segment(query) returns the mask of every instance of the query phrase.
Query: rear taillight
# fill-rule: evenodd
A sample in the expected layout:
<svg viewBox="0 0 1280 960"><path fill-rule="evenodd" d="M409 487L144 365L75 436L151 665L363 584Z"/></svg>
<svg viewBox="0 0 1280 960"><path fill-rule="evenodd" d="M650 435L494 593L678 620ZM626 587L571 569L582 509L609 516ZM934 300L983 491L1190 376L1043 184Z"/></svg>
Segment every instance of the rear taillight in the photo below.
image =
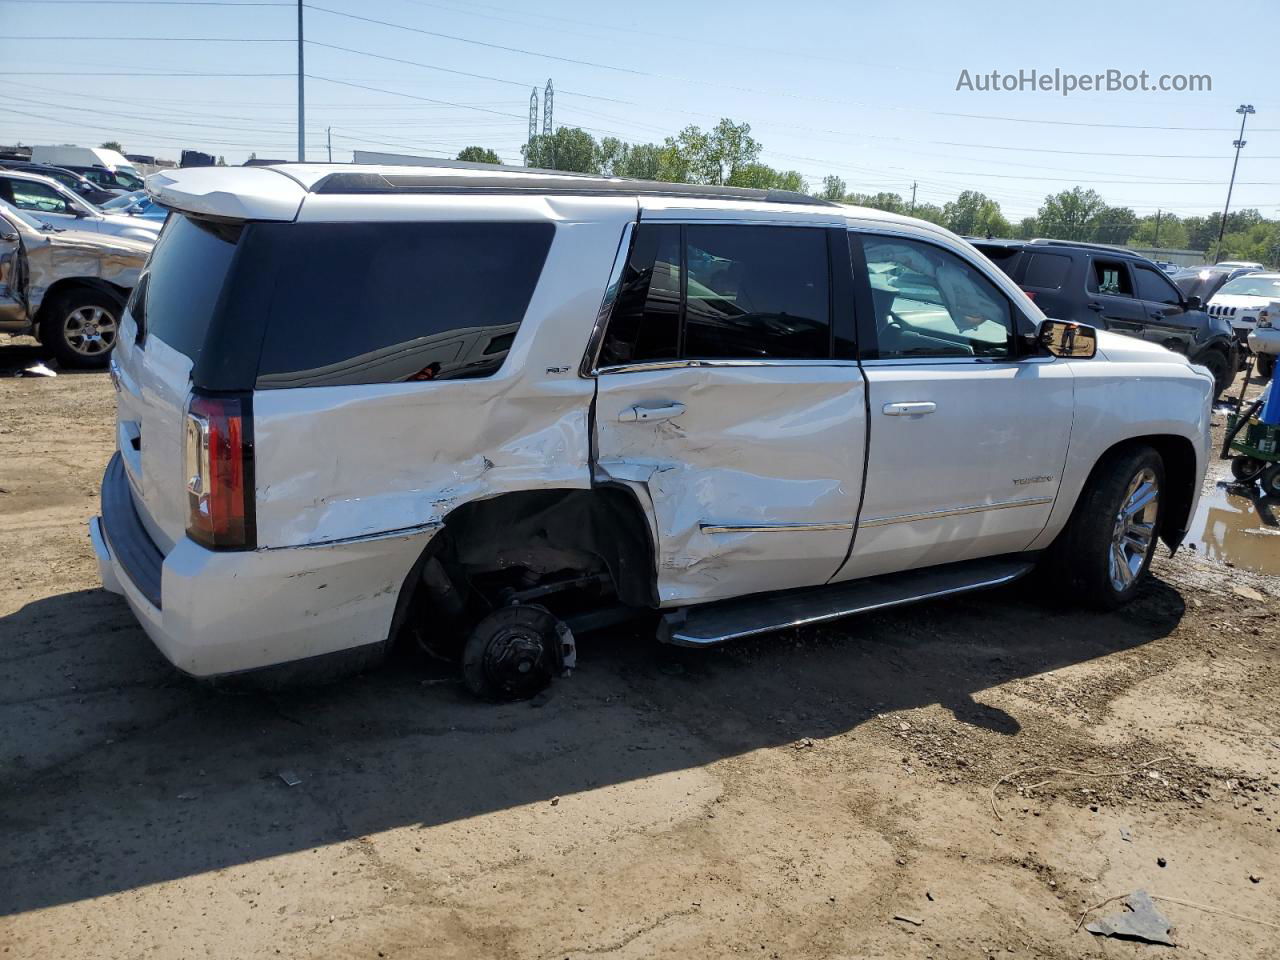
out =
<svg viewBox="0 0 1280 960"><path fill-rule="evenodd" d="M187 409L184 458L188 512L187 534L198 543L214 549L246 549L255 546L252 428L252 418L248 398L193 395Z"/></svg>

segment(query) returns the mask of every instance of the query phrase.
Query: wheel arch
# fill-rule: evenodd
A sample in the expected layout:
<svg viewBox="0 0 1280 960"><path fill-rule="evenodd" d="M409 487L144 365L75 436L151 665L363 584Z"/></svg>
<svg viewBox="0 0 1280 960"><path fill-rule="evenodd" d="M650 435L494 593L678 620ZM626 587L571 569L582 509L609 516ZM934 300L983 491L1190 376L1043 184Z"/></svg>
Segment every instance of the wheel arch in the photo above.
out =
<svg viewBox="0 0 1280 960"><path fill-rule="evenodd" d="M1101 466L1117 452L1144 446L1152 447L1161 456L1165 472L1164 511L1160 538L1171 550L1175 550L1185 538L1191 519L1191 510L1196 498L1200 481L1195 446L1189 438L1175 434L1148 434L1124 439L1103 450L1097 458L1077 498L1077 502L1092 485Z"/></svg>
<svg viewBox="0 0 1280 960"><path fill-rule="evenodd" d="M34 315L36 333L55 304L66 295L80 289L85 289L104 293L118 300L122 311L130 293L129 289L98 278L88 277L61 278L45 289Z"/></svg>
<svg viewBox="0 0 1280 960"><path fill-rule="evenodd" d="M444 607L448 619L456 615L466 600L466 574L471 571L489 572L521 566L550 573L582 557L595 557L607 571L618 599L629 607L657 607L657 554L646 514L635 493L623 484L607 483L585 489L563 488L511 491L457 505L443 519L442 529L432 538L407 573L400 589L390 630L391 640L400 634L416 610Z"/></svg>

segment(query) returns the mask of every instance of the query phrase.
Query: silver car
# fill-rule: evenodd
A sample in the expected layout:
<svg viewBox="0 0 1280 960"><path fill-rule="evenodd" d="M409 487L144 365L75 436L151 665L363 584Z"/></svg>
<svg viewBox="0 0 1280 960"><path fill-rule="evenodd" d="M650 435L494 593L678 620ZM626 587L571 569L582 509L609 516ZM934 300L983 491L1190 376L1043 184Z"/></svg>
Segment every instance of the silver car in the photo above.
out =
<svg viewBox="0 0 1280 960"><path fill-rule="evenodd" d="M60 228L130 238L154 244L162 223L121 214L106 213L53 179L35 174L0 169L0 201Z"/></svg>
<svg viewBox="0 0 1280 960"><path fill-rule="evenodd" d="M151 249L151 244L127 238L59 229L0 200L0 332L34 335L55 354L61 364L72 367L104 367L116 342L124 306Z"/></svg>

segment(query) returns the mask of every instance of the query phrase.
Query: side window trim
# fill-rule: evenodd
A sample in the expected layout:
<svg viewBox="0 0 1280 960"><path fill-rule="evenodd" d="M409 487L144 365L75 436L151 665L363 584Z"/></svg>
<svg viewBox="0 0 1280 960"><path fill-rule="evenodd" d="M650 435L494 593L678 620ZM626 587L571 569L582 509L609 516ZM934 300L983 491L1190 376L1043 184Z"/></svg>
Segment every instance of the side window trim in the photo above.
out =
<svg viewBox="0 0 1280 960"><path fill-rule="evenodd" d="M1112 296L1135 300L1140 299L1137 295L1136 280L1126 261L1118 259L1113 260L1103 256L1097 256L1091 254L1088 259L1088 270L1086 274L1086 292L1091 295ZM1121 273L1128 277L1128 284L1131 293L1117 292L1111 292L1103 293L1098 287L1098 270L1097 265L1099 261L1115 265Z"/></svg>
<svg viewBox="0 0 1280 960"><path fill-rule="evenodd" d="M860 365L901 365L984 364L1018 362L1045 362L1053 359L1026 352L1022 334L1015 332L1012 338L1015 349L1009 357L948 357L862 358L863 348L868 346L874 351L878 346L874 324L874 313L862 237L893 237L922 243L957 257L987 280L1007 303L1013 327L1035 329L1036 323L1025 314L992 273L967 251L957 250L916 233L890 228L849 226L851 264L857 304L857 351ZM1012 282L997 266L996 272Z"/></svg>
<svg viewBox="0 0 1280 960"><path fill-rule="evenodd" d="M837 339L838 275L842 277L846 302L856 302L855 316L861 313L851 262L847 275L837 270L837 263L842 251L833 244L832 234L849 232L846 226L837 226L824 222L806 223L699 219L677 220L666 219L643 221L642 214L625 225L599 311L580 365L579 377L590 378L611 374L689 368L718 368L776 366L859 366L855 347L853 355L847 358L835 356ZM766 358L762 359L730 358L722 359L688 358L643 361L602 366L598 362L614 307L617 302L622 276L635 245L637 228L645 223L678 226L680 251L680 320L678 326L678 353L683 353L687 290L687 227L705 225L796 227L824 230L828 254L828 325L830 332L830 355L826 358Z"/></svg>

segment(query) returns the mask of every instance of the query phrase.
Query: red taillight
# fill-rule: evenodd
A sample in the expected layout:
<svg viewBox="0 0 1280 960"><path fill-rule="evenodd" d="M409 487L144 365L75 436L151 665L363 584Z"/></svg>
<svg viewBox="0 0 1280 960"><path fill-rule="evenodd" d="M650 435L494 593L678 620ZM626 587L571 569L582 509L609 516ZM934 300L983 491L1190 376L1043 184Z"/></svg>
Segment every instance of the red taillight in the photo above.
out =
<svg viewBox="0 0 1280 960"><path fill-rule="evenodd" d="M1027 297L1033 301L1036 299L1036 291L1031 290L1024 288L1020 288L1027 296Z"/></svg>
<svg viewBox="0 0 1280 960"><path fill-rule="evenodd" d="M222 549L248 548L254 546L251 416L247 400L236 397L213 397L194 394L188 404L184 461L188 507L187 535L209 548Z"/></svg>

